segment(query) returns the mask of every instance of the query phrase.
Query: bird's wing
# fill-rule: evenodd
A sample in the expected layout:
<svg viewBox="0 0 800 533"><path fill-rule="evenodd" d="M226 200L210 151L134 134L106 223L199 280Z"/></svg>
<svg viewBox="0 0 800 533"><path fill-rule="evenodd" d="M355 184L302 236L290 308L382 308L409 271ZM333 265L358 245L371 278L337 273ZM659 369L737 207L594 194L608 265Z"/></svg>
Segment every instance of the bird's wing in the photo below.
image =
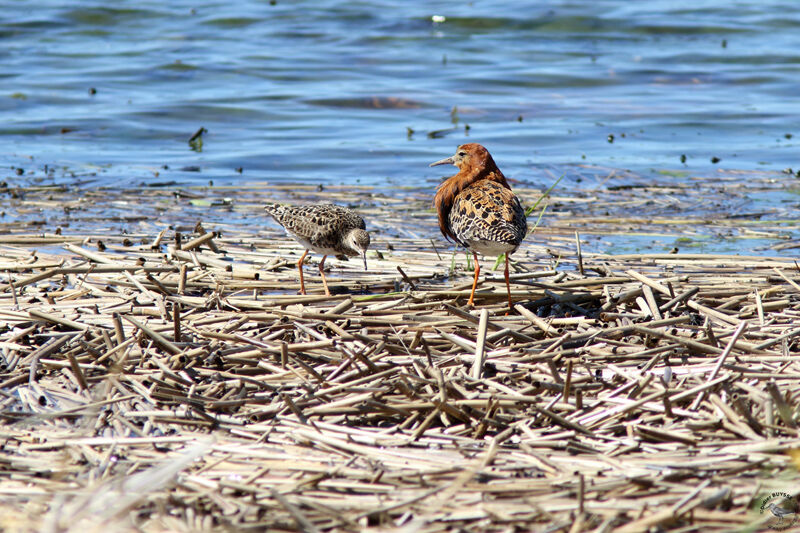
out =
<svg viewBox="0 0 800 533"><path fill-rule="evenodd" d="M457 196L450 214L450 221L453 228L462 230L455 232L461 240L472 239L485 239L517 245L524 239L527 227L525 214L518 199L512 191L493 182L487 180L465 189Z"/></svg>

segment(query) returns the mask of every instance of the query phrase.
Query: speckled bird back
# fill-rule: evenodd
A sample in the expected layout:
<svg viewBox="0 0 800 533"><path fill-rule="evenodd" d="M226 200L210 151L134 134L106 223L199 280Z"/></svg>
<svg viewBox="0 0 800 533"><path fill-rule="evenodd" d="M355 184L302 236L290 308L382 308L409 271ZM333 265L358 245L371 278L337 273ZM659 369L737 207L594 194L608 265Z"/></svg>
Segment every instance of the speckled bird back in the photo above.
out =
<svg viewBox="0 0 800 533"><path fill-rule="evenodd" d="M302 244L320 253L333 253L340 255L356 256L361 253L347 245L344 241L344 237L353 229L367 229L363 218L350 209L332 204L297 206L274 204L269 204L264 207L274 219L285 228L288 233Z"/></svg>
<svg viewBox="0 0 800 533"><path fill-rule="evenodd" d="M492 180L484 179L471 184L457 195L448 216L448 223L450 231L462 246L469 247L469 241L489 241L513 247L512 251L518 247L525 237L527 230L526 215L518 199L511 190Z"/></svg>

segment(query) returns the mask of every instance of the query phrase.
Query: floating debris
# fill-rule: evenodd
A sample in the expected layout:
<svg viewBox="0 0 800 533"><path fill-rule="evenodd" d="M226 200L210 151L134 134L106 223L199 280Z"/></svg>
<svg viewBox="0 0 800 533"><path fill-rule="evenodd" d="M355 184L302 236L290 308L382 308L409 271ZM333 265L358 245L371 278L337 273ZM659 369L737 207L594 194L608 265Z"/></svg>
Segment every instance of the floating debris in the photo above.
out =
<svg viewBox="0 0 800 533"><path fill-rule="evenodd" d="M203 147L203 135L209 131L205 128L201 127L189 138L188 143L193 151L201 152Z"/></svg>

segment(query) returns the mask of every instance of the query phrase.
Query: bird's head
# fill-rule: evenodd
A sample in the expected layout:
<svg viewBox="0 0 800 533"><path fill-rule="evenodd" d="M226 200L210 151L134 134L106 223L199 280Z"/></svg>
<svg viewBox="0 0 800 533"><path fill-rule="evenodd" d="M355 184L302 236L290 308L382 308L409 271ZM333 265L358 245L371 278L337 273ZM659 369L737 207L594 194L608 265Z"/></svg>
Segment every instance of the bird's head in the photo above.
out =
<svg viewBox="0 0 800 533"><path fill-rule="evenodd" d="M344 240L346 245L355 252L363 257L365 271L367 269L366 253L370 243L370 237L368 232L362 229L352 229L346 236Z"/></svg>
<svg viewBox="0 0 800 533"><path fill-rule="evenodd" d="M459 146L454 155L430 164L431 167L439 165L452 164L462 170L471 168L480 170L487 169L494 170L495 164L488 150L478 143L468 143Z"/></svg>

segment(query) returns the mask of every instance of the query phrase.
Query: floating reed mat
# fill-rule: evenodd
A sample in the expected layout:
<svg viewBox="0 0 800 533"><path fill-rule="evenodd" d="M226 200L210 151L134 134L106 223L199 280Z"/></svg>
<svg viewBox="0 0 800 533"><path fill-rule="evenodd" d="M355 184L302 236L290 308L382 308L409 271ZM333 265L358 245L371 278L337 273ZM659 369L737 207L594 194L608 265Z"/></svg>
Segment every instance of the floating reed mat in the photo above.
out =
<svg viewBox="0 0 800 533"><path fill-rule="evenodd" d="M324 296L316 268L306 267L307 296L297 295L299 247L272 228L203 225L87 235L17 232L0 238L0 405L0 529L11 531L248 531L649 531L702 531L761 530L777 520L763 504L775 493L797 494L800 384L800 270L787 258L669 254L616 256L582 253L580 275L576 251L565 248L558 264L531 238L514 257L512 279L513 312L507 314L504 278L485 259L473 310L465 307L472 279L463 254L419 236L391 237L377 230L366 273L357 261L327 261L333 296ZM393 226L377 212L368 222L373 229ZM424 225L435 226L431 212L423 213Z"/></svg>

